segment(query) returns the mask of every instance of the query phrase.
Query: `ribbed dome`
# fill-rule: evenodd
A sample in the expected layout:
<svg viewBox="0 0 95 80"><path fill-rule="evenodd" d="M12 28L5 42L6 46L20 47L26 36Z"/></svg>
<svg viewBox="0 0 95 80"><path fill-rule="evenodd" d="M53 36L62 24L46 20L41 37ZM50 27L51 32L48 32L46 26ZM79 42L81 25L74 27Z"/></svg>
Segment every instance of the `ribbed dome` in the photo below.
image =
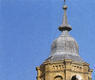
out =
<svg viewBox="0 0 95 80"><path fill-rule="evenodd" d="M66 12L67 8L67 5L64 5L63 7L64 11L63 22L61 26L60 25L59 30L63 33L55 40L54 41L52 45L51 52L51 53L49 57L46 61L58 61L66 59L72 59L74 61L83 62L82 58L79 56L79 50L78 45L74 38L70 36L68 32L73 29L72 28L69 24L68 24Z"/></svg>
<svg viewBox="0 0 95 80"><path fill-rule="evenodd" d="M79 54L79 50L78 45L74 38L69 35L68 31L63 31L61 35L55 40L54 40L52 45L50 57L46 60L53 61L57 61L67 59L72 59L74 61L82 62L84 61L80 58Z"/></svg>
<svg viewBox="0 0 95 80"><path fill-rule="evenodd" d="M74 39L74 38L71 37L68 33L68 31L63 31L65 32L61 32L63 33L53 42L51 52L51 56L58 55L69 54L78 56L78 52L79 52L78 48L78 44L77 43Z"/></svg>

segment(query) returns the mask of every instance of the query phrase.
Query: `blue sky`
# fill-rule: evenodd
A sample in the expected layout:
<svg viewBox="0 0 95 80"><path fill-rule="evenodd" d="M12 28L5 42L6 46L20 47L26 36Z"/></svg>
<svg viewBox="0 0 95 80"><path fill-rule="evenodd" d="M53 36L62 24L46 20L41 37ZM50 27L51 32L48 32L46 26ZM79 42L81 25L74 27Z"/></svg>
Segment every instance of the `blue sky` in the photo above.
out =
<svg viewBox="0 0 95 80"><path fill-rule="evenodd" d="M63 5L63 0L0 0L0 80L36 80L36 71L35 67L38 66L49 56L50 52L51 45L54 39L59 36L60 32L57 29L60 24L61 26L63 13L62 7ZM94 68L95 64L95 0L69 0L67 1L68 7L68 21L70 25L71 25L73 30L70 33L76 40L78 42L80 50L79 52L81 57L86 61L89 63L91 68ZM95 79L95 71L93 74L93 80Z"/></svg>

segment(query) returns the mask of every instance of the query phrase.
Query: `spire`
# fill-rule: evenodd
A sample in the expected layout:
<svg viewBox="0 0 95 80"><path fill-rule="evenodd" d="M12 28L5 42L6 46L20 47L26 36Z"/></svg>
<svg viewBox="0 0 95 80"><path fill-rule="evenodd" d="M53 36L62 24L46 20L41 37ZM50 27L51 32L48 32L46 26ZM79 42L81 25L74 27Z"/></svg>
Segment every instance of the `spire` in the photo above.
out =
<svg viewBox="0 0 95 80"><path fill-rule="evenodd" d="M61 26L59 28L60 31L67 31L65 30L69 31L73 29L71 27L68 23L67 16L66 12L68 7L65 3L67 2L64 0L64 4L63 9L64 11L63 22Z"/></svg>
<svg viewBox="0 0 95 80"><path fill-rule="evenodd" d="M69 34L68 32L72 29L70 25L68 24L67 19L66 11L67 9L67 5L65 5L65 0L64 1L64 8L63 6L64 11L63 22L61 26L59 28L60 31L62 31L61 35L55 40L53 42L51 49L51 53L49 57L46 61L54 62L58 61L62 61L66 59L71 59L72 61L79 62L84 62L80 56L79 55L79 48L77 43L75 39L70 35Z"/></svg>

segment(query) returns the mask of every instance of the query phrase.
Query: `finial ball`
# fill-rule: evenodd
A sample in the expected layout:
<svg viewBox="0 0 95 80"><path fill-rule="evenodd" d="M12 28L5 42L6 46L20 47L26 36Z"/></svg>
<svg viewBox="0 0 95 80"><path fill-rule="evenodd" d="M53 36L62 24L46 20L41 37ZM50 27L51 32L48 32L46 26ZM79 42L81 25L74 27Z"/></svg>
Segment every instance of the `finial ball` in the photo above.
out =
<svg viewBox="0 0 95 80"><path fill-rule="evenodd" d="M69 6L65 5L64 4L63 9L67 9L68 7Z"/></svg>

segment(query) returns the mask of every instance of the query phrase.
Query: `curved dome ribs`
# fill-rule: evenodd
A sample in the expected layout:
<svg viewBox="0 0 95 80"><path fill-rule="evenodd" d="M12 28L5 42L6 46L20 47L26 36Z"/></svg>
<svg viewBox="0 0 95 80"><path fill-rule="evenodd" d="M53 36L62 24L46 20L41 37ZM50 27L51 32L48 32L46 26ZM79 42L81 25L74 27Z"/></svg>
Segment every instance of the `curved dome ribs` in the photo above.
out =
<svg viewBox="0 0 95 80"><path fill-rule="evenodd" d="M67 31L63 31L61 35L53 42L51 51L52 55L56 55L57 52L60 56L60 52L65 54L66 53L73 54L74 55L78 55L79 50L78 49L78 45L76 41L73 39L75 38L73 38L68 34L68 35L64 33L68 33Z"/></svg>

